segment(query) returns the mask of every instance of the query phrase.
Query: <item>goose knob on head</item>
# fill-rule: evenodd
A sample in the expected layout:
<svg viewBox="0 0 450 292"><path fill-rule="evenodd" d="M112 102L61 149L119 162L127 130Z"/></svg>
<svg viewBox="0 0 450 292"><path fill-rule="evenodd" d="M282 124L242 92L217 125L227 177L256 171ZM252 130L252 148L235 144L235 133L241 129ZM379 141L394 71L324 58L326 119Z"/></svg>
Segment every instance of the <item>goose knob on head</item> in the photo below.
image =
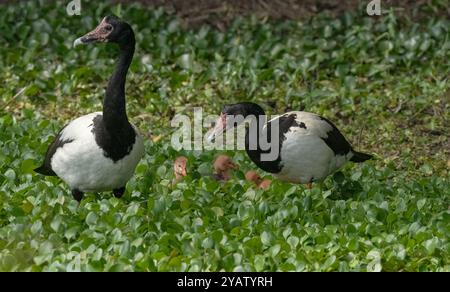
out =
<svg viewBox="0 0 450 292"><path fill-rule="evenodd" d="M103 102L103 111L82 116L67 124L58 134L47 150L43 165L34 171L49 176L58 176L71 187L73 197L78 201L82 200L84 192L91 192L112 191L116 197L121 197L124 193L126 184L132 176L137 165L144 153L143 141L136 127L129 123L126 112L125 85L127 72L132 60L135 48L135 39L133 30L129 24L115 16L106 16L95 29L74 41L74 47L82 44L103 42L117 44L119 48L119 57L114 71L109 81Z"/></svg>
<svg viewBox="0 0 450 292"><path fill-rule="evenodd" d="M233 162L231 158L226 155L219 155L214 161L213 165L214 171L214 178L219 181L228 181L231 177L230 171L233 170L239 169L239 166L235 163Z"/></svg>
<svg viewBox="0 0 450 292"><path fill-rule="evenodd" d="M228 130L251 118L246 127L245 148L250 159L261 169L272 174L281 181L296 183L310 184L317 181L321 181L349 161L360 163L369 159L373 156L371 155L355 151L333 123L317 114L300 111L293 111L285 113L267 122L265 112L259 105L249 102L244 102L225 106L209 136L210 142ZM272 146L268 149L262 145L262 140L266 144L270 141ZM268 155L273 151L275 155Z"/></svg>

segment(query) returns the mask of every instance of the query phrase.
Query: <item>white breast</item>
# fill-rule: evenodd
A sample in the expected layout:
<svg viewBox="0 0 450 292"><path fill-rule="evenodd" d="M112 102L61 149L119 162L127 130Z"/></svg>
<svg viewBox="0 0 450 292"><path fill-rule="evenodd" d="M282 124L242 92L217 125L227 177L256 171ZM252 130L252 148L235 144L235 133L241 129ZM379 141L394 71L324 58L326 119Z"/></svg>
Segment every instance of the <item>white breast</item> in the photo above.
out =
<svg viewBox="0 0 450 292"><path fill-rule="evenodd" d="M115 162L109 158L105 157L102 150L97 144L95 140L95 136L92 132L93 120L96 116L103 114L101 112L97 112L80 117L73 121L65 127L61 134L61 140L72 140L72 142L64 144L63 147L57 149L51 160L51 164L52 168L57 175L68 184L71 189L77 189L84 192L95 192L106 191L118 188L124 187L133 174L136 166L143 155L144 151L143 141L135 127L136 134L136 140L130 153L120 160Z"/></svg>

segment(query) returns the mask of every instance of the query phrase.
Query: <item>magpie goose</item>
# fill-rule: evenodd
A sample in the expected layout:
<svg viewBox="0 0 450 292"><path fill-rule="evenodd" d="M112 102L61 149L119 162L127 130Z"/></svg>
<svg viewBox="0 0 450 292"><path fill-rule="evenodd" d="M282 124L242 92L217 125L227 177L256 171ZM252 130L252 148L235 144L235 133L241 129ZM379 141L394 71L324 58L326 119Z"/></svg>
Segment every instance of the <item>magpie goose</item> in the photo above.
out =
<svg viewBox="0 0 450 292"><path fill-rule="evenodd" d="M114 195L120 198L124 193L126 184L133 174L136 166L144 153L143 141L136 127L129 123L126 112L125 89L126 75L134 54L135 46L135 40L134 33L130 25L115 16L106 16L93 31L75 40L74 46L82 44L104 42L114 43L118 45L120 53L115 69L108 83L103 103L103 112L97 112L82 116L72 121L61 130L48 148L43 165L34 171L47 176L57 176L67 183L72 191L73 197L80 202L83 197L84 192L99 192L112 190Z"/></svg>
<svg viewBox="0 0 450 292"><path fill-rule="evenodd" d="M259 105L249 102L244 102L225 106L208 137L213 142L220 135L246 121L251 120L246 124L245 149L250 159L261 169L272 174L281 181L306 184L310 187L312 182L321 181L349 161L362 162L370 159L372 155L355 151L333 123L317 114L300 111L292 111L281 115L267 122L265 112ZM262 154L269 154L272 149L263 145L262 140L266 144L278 146L273 159L264 158Z"/></svg>

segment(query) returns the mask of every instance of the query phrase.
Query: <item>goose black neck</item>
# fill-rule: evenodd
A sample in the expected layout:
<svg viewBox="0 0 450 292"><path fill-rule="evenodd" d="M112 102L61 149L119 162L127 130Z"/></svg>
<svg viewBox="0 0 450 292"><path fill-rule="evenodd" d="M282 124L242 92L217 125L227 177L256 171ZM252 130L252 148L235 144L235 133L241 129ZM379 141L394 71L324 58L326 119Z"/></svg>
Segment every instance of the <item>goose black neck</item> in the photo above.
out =
<svg viewBox="0 0 450 292"><path fill-rule="evenodd" d="M254 103L250 102L242 102L233 105L229 105L224 108L224 112L227 112L228 114L237 115L241 115L245 118L244 119L250 116L252 116L256 118L256 122L258 126L258 129L263 126L264 126L264 123L260 123L260 116L263 117L265 116L265 113L263 109L258 105Z"/></svg>
<svg viewBox="0 0 450 292"><path fill-rule="evenodd" d="M246 106L247 110L247 114L244 114L245 117L249 115L254 115L256 118L256 122L255 120L257 130L256 137L253 136L249 133L249 129L252 125L246 128L245 145L245 149L250 159L261 169L267 172L272 173L278 173L280 170L280 159L279 154L277 159L272 161L263 161L261 158L263 153L269 153L271 150L262 150L260 144L260 137L270 143L272 139L271 134L271 124L266 122L266 116L264 110L256 104L251 104L248 106ZM256 145L256 149L250 149L250 142L254 145L253 143L257 143ZM256 138L257 141L249 141L252 138ZM267 129L263 129L265 125ZM265 119L259 117L261 116Z"/></svg>
<svg viewBox="0 0 450 292"><path fill-rule="evenodd" d="M104 100L103 107L103 117L106 128L114 129L128 123L128 120L126 112L125 89L126 76L134 54L135 46L134 34L130 34L126 39L119 43L120 54L113 73L109 81Z"/></svg>
<svg viewBox="0 0 450 292"><path fill-rule="evenodd" d="M258 105L253 103L247 102L240 104L239 105L241 109L241 114L246 118L250 116L252 116L257 119L254 122L256 123L257 135L258 138L265 124L265 113L263 109ZM249 128L254 126L253 125L249 125L246 129L246 141L245 145L247 153L249 150Z"/></svg>

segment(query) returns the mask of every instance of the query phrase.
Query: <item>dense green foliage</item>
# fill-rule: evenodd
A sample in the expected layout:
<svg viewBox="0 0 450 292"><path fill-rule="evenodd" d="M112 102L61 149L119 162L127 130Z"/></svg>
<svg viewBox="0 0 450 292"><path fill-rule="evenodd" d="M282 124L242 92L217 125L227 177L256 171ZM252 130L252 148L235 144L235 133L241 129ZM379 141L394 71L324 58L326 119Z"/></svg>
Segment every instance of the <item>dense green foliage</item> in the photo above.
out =
<svg viewBox="0 0 450 292"><path fill-rule="evenodd" d="M66 0L52 5L28 1L12 6L0 6L0 148L0 270L65 271L83 270L194 271L264 271L347 270L358 271L449 271L450 183L448 178L450 90L450 21L431 17L418 24L389 14L376 18L351 15L332 20L321 14L308 22L270 23L254 19L238 20L224 33L205 26L196 30L183 30L178 22L161 12L136 6L114 7L83 3L82 16L69 17L65 13ZM228 152L242 166L231 182L221 185L204 174L212 171L211 161L217 152L183 152L189 159L189 177L172 189L172 161L179 153L170 148L170 120L175 113L190 113L193 106L202 106L210 113L217 113L223 104L243 100L257 101L271 113L280 113L289 108L316 112L334 121L357 149L376 154L377 159L361 165L348 164L343 170L312 189L276 182L266 191L256 190L244 180L243 171L254 167L243 152ZM137 51L127 80L128 115L146 137L146 153L122 200L108 193L89 194L79 207L66 185L55 177L43 178L31 170L41 163L46 149L61 126L77 116L101 109L101 102L108 77L112 70L116 47L101 45L72 49L73 40L94 28L102 16L114 12L133 24L137 37ZM25 87L23 94L12 97Z"/></svg>

